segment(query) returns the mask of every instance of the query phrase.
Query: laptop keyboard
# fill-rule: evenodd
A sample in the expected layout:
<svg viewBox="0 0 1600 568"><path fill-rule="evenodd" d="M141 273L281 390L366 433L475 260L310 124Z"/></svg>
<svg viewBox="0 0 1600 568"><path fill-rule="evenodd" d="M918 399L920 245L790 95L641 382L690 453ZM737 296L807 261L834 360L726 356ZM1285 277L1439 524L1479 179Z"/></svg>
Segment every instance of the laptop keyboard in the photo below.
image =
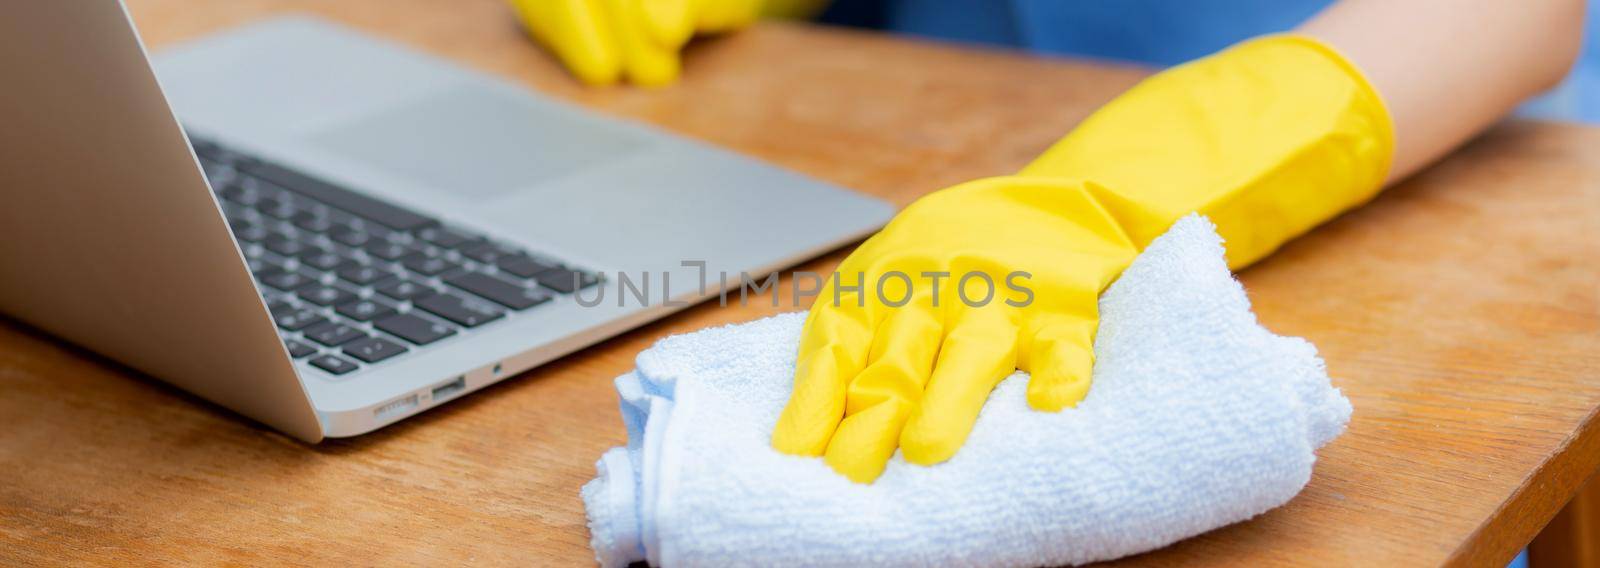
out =
<svg viewBox="0 0 1600 568"><path fill-rule="evenodd" d="M335 376L347 375L369 365L390 361L467 331L501 321L598 282L598 276L551 257L494 240L397 205L191 135L196 152L258 282L290 355Z"/></svg>

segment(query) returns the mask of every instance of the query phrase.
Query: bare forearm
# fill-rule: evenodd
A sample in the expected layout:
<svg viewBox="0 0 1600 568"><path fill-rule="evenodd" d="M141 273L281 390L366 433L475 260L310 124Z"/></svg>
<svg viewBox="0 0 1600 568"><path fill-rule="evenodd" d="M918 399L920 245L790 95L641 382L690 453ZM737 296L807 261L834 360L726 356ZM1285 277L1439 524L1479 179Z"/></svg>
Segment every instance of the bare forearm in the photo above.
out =
<svg viewBox="0 0 1600 568"><path fill-rule="evenodd" d="M1396 155L1388 180L1393 183L1443 156L1512 110L1520 102L1560 81L1580 49L1584 4L1583 0L1534 0L1520 3L1500 0L1342 0L1303 25L1299 31L1331 44L1362 69L1384 100L1395 123Z"/></svg>

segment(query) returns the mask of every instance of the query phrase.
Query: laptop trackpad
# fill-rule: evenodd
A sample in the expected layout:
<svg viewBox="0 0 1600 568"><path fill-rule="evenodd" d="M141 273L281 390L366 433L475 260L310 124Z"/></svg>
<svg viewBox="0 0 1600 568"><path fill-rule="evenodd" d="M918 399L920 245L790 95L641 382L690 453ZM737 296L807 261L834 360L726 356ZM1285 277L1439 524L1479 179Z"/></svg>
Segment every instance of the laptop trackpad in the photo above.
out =
<svg viewBox="0 0 1600 568"><path fill-rule="evenodd" d="M440 92L400 106L364 115L348 123L310 134L309 142L340 156L377 167L465 199L490 198L609 161L647 145L640 136L553 105L488 88L466 87Z"/></svg>

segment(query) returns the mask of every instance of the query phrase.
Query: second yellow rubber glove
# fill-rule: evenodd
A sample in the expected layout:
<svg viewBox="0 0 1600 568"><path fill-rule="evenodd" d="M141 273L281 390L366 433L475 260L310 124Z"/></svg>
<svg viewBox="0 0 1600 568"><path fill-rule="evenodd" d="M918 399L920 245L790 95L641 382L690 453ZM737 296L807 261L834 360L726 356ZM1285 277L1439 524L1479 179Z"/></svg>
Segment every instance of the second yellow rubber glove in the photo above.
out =
<svg viewBox="0 0 1600 568"><path fill-rule="evenodd" d="M1390 120L1376 92L1348 62L1325 45L1304 37L1280 36L1252 41L1154 76L1107 104L1016 176L983 179L936 192L911 205L846 259L813 305L801 340L794 390L773 434L774 447L789 454L823 456L831 467L858 483L876 479L898 446L910 463L934 464L952 457L962 444L994 385L1017 368L1031 372L1027 398L1034 409L1053 412L1076 405L1090 390L1098 296L1143 248L1183 215L1196 211L1209 215L1226 241L1230 264L1237 268L1263 257L1288 240L1373 196L1382 186L1394 148Z"/></svg>
<svg viewBox="0 0 1600 568"><path fill-rule="evenodd" d="M594 85L608 85L624 79L641 86L657 86L673 82L680 74L679 52L692 36L698 33L717 33L745 26L754 21L761 8L762 0L509 0L532 35L554 53L573 74L586 83Z"/></svg>

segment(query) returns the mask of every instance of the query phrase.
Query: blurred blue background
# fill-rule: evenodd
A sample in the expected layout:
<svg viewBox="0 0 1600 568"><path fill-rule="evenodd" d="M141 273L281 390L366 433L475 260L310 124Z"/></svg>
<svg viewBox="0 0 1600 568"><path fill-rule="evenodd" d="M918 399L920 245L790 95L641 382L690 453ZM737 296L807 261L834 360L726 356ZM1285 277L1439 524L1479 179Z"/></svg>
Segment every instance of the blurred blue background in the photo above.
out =
<svg viewBox="0 0 1600 568"><path fill-rule="evenodd" d="M1244 39L1265 33L1288 30L1333 2L1328 0L834 0L822 18L825 22L881 29L946 40L1012 46L1045 53L1135 62L1166 67L1208 54ZM1600 0L1589 0L1584 48L1576 67L1561 85L1518 110L1522 116L1600 124L1600 47L1593 39L1600 26Z"/></svg>

